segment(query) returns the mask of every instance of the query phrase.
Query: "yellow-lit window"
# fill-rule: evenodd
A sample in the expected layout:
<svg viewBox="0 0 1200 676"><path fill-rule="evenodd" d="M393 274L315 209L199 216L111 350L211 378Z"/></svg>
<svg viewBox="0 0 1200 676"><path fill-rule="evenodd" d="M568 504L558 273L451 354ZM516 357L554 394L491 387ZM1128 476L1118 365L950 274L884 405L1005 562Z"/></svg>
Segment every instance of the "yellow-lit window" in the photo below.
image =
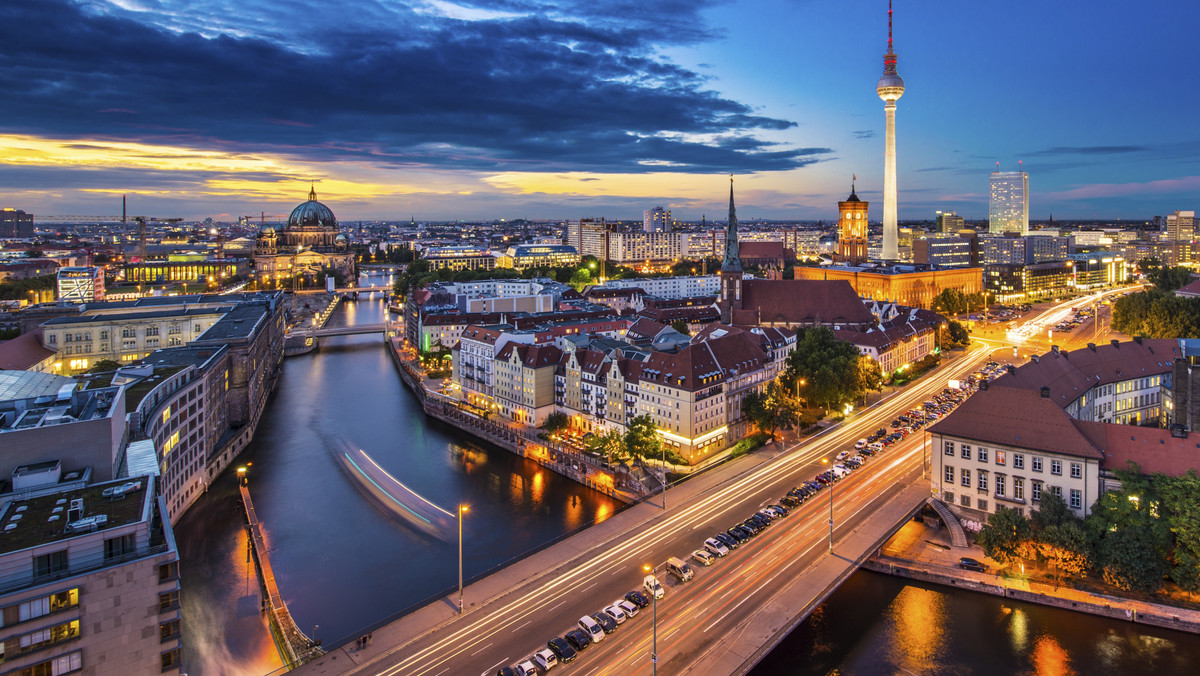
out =
<svg viewBox="0 0 1200 676"><path fill-rule="evenodd" d="M70 370L83 370L88 368L88 359L74 359L70 361Z"/></svg>
<svg viewBox="0 0 1200 676"><path fill-rule="evenodd" d="M167 423L170 417L171 412L171 408L172 407L168 406L164 408L162 415L162 423L165 424Z"/></svg>

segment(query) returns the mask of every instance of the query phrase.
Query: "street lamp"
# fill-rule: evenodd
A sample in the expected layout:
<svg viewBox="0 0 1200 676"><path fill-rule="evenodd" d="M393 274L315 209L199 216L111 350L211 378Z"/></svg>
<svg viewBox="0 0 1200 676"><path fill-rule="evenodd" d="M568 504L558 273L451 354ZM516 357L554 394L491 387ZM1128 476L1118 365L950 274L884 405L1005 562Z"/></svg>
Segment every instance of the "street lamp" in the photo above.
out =
<svg viewBox="0 0 1200 676"><path fill-rule="evenodd" d="M833 554L833 532L834 528L833 509L834 475L831 467L829 476L830 480L829 484L830 490L830 506L829 529L829 553ZM829 458L822 458L822 464L829 464Z"/></svg>
<svg viewBox="0 0 1200 676"><path fill-rule="evenodd" d="M464 611L463 588L463 558L462 554L463 548L463 515L468 512L468 505L460 505L458 511L458 529L459 539L458 562L459 566L458 587L459 597L458 602L459 612L460 616Z"/></svg>
<svg viewBox="0 0 1200 676"><path fill-rule="evenodd" d="M657 601L658 595L651 590L653 609L652 652L651 657L653 675L656 676L657 670ZM653 574L654 567L649 564L643 564L643 570L648 573Z"/></svg>
<svg viewBox="0 0 1200 676"><path fill-rule="evenodd" d="M247 466L238 466L236 473L237 473L238 485L242 486L246 485L246 480Z"/></svg>

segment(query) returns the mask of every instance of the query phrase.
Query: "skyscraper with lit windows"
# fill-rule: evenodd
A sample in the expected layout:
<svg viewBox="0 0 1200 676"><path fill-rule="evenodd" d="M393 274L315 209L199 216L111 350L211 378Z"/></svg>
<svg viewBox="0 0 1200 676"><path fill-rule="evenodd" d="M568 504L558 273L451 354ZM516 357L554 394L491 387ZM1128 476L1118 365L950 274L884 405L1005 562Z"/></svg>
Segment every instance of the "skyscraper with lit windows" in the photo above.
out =
<svg viewBox="0 0 1200 676"><path fill-rule="evenodd" d="M1001 172L997 171L990 174L989 232L998 234L1008 232L1014 232L1024 236L1029 233L1028 173L1022 171L1014 172Z"/></svg>

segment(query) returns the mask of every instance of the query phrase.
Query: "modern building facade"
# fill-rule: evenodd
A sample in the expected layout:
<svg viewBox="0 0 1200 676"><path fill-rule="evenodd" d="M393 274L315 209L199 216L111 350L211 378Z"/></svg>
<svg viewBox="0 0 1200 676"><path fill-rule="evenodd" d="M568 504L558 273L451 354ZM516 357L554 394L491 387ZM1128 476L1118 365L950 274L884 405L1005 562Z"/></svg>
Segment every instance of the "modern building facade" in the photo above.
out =
<svg viewBox="0 0 1200 676"><path fill-rule="evenodd" d="M581 258L578 252L573 246L552 244L527 244L510 247L495 260L495 267L502 268L525 269L533 267L560 267L578 265Z"/></svg>
<svg viewBox="0 0 1200 676"><path fill-rule="evenodd" d="M965 228L965 219L957 214L954 210L945 212L938 211L935 213L936 227L937 231L941 233L956 233Z"/></svg>
<svg viewBox="0 0 1200 676"><path fill-rule="evenodd" d="M60 302L69 303L91 303L105 300L105 292L104 275L102 269L95 267L63 267L58 270L57 275L58 298Z"/></svg>
<svg viewBox="0 0 1200 676"><path fill-rule="evenodd" d="M498 266L496 255L488 247L468 246L449 246L445 247L429 247L422 252L421 258L427 261L431 270L447 269L455 271L464 270L491 270Z"/></svg>
<svg viewBox="0 0 1200 676"><path fill-rule="evenodd" d="M997 172L990 174L989 189L989 232L996 234L1014 232L1023 235L1029 235L1029 205L1028 174L1022 171L1014 172Z"/></svg>
<svg viewBox="0 0 1200 676"><path fill-rule="evenodd" d="M643 211L643 231L648 233L657 232L668 232L673 228L674 222L671 215L671 211L659 206Z"/></svg>
<svg viewBox="0 0 1200 676"><path fill-rule="evenodd" d="M34 237L33 215L20 210L9 208L2 208L0 212L0 238L30 239Z"/></svg>
<svg viewBox="0 0 1200 676"><path fill-rule="evenodd" d="M933 235L916 238L912 241L912 256L914 264L919 265L937 266L945 268L966 267L977 264L976 246L977 238L954 235Z"/></svg>
<svg viewBox="0 0 1200 676"><path fill-rule="evenodd" d="M985 265L984 270L984 286L994 300L1001 303L1051 298L1070 291L1075 286L1074 261L1067 260L1024 265L1020 264L1007 264Z"/></svg>

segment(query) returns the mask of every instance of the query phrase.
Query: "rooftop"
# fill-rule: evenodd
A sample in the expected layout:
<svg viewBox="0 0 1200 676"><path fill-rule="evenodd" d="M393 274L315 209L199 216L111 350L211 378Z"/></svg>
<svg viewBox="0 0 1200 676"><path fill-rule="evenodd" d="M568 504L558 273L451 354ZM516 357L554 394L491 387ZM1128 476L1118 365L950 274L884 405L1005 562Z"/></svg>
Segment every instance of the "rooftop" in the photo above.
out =
<svg viewBox="0 0 1200 676"><path fill-rule="evenodd" d="M7 553L72 538L95 530L104 530L139 522L145 518L148 508L147 479L142 478L115 481L9 503L0 517L0 553ZM75 519L75 528L69 528L68 511L74 500L83 500L82 519Z"/></svg>
<svg viewBox="0 0 1200 676"><path fill-rule="evenodd" d="M65 386L77 384L74 379L50 374L13 370L0 370L0 402L49 396L56 396Z"/></svg>

